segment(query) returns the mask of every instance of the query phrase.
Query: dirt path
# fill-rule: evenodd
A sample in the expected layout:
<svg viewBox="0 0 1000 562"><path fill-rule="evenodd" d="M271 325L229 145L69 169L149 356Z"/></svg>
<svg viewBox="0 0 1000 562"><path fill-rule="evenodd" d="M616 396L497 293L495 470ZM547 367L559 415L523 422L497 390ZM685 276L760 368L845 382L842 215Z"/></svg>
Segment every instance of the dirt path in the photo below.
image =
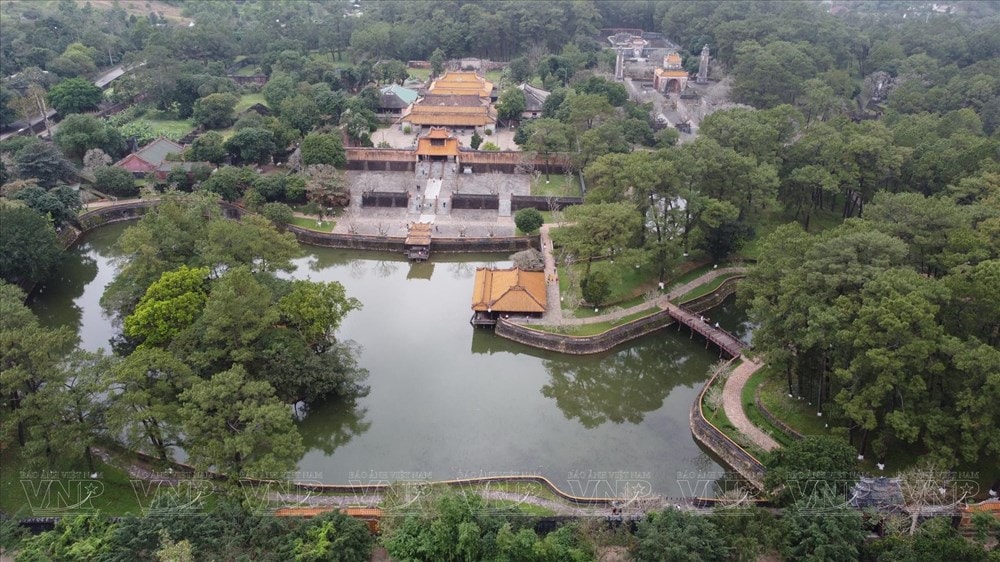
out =
<svg viewBox="0 0 1000 562"><path fill-rule="evenodd" d="M730 375L727 379L723 389L723 398L724 410L730 422L756 445L765 451L770 451L779 447L778 443L770 436L753 424L746 415L742 402L742 393L745 385L750 376L763 366L763 364L744 357L742 362Z"/></svg>

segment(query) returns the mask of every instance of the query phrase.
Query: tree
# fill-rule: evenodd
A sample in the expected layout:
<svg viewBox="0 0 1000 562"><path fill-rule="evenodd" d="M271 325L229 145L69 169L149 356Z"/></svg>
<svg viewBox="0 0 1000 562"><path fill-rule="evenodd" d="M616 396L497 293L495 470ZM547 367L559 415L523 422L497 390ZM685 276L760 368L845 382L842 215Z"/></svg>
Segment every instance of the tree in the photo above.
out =
<svg viewBox="0 0 1000 562"><path fill-rule="evenodd" d="M272 202L265 204L261 210L261 214L276 225L283 225L290 224L294 218L294 214L291 207L283 203Z"/></svg>
<svg viewBox="0 0 1000 562"><path fill-rule="evenodd" d="M851 445L842 439L826 436L808 436L785 447L778 448L769 453L765 461L767 472L765 479L765 487L782 502L786 504L799 500L813 493L826 493L836 495L843 495L852 483L851 475L856 467L856 454Z"/></svg>
<svg viewBox="0 0 1000 562"><path fill-rule="evenodd" d="M180 444L179 434L178 401L179 395L190 386L195 379L190 368L170 352L150 346L142 346L117 363L109 374L109 388L113 391L107 414L109 429L123 438L126 446L148 451L164 461L171 459L170 448Z"/></svg>
<svg viewBox="0 0 1000 562"><path fill-rule="evenodd" d="M335 342L334 334L345 316L350 312L361 308L361 303L356 299L347 297L343 285L337 282L322 283L303 281L293 281L289 292L278 301L277 305L283 324L298 333L308 346L318 353L323 353Z"/></svg>
<svg viewBox="0 0 1000 562"><path fill-rule="evenodd" d="M439 76L443 73L445 60L445 56L444 52L441 48L437 48L432 53L429 60L431 65L431 76L434 77Z"/></svg>
<svg viewBox="0 0 1000 562"><path fill-rule="evenodd" d="M302 94L298 94L293 96L289 96L280 102L279 109L280 120L285 123L290 127L295 129L304 134L313 129L319 121L321 116L319 107L311 97Z"/></svg>
<svg viewBox="0 0 1000 562"><path fill-rule="evenodd" d="M105 419L107 383L104 377L116 361L102 352L93 353L75 350L59 366L56 376L35 392L25 398L23 408L34 413L36 417L28 432L29 438L23 449L25 456L39 459L44 457L51 461L60 460L86 460L88 472L94 470L92 448L104 434L106 427Z"/></svg>
<svg viewBox="0 0 1000 562"><path fill-rule="evenodd" d="M0 278L11 284L28 287L45 280L52 274L62 257L62 251L57 241L52 223L33 209L0 204L0 270Z"/></svg>
<svg viewBox="0 0 1000 562"><path fill-rule="evenodd" d="M131 197L138 195L139 191L132 173L125 169L113 166L103 166L94 170L95 182L97 189L109 195L117 197Z"/></svg>
<svg viewBox="0 0 1000 562"><path fill-rule="evenodd" d="M329 165L321 164L315 164L305 169L304 174L306 181L305 191L307 199L323 207L331 207L337 205L345 205L347 201L347 184L344 172Z"/></svg>
<svg viewBox="0 0 1000 562"><path fill-rule="evenodd" d="M310 521L302 535L294 539L293 551L297 562L319 561L344 562L366 562L370 559L375 540L364 522L344 514L336 509Z"/></svg>
<svg viewBox="0 0 1000 562"><path fill-rule="evenodd" d="M219 195L225 200L231 202L238 200L254 185L257 176L251 168L232 166L225 166L220 168L201 184L201 189Z"/></svg>
<svg viewBox="0 0 1000 562"><path fill-rule="evenodd" d="M224 139L221 134L213 131L209 131L197 137L192 143L189 156L189 161L202 162L210 162L217 165L221 163L226 157L226 149L224 145Z"/></svg>
<svg viewBox="0 0 1000 562"><path fill-rule="evenodd" d="M198 381L180 395L181 406L179 412L185 439L184 446L192 464L203 469L213 468L231 479L247 476L275 478L293 468L304 451L301 438L293 422L290 408L279 401L274 395L274 390L267 382L248 380L244 367L236 366L206 379Z"/></svg>
<svg viewBox="0 0 1000 562"><path fill-rule="evenodd" d="M567 220L573 224L561 227L552 232L554 243L561 246L570 254L580 259L586 259L587 263L583 277L589 279L592 262L595 258L615 253L628 247L635 237L642 223L641 216L632 205L625 203L609 203L607 204L589 204L570 207L566 212Z"/></svg>
<svg viewBox="0 0 1000 562"><path fill-rule="evenodd" d="M34 186L25 187L14 194L11 199L22 201L29 207L50 218L56 226L60 227L75 216L81 207L79 192L68 186L62 185L47 191L40 187Z"/></svg>
<svg viewBox="0 0 1000 562"><path fill-rule="evenodd" d="M721 562L727 560L727 550L726 545L710 518L687 514L676 509L668 508L660 512L649 513L646 518L639 522L636 534L639 542L637 559L645 561L666 562L705 562L716 561Z"/></svg>
<svg viewBox="0 0 1000 562"><path fill-rule="evenodd" d="M266 164L270 162L273 154L278 150L273 133L267 129L250 127L240 130L223 143L225 148L237 163L246 164L252 163L261 164Z"/></svg>
<svg viewBox="0 0 1000 562"><path fill-rule="evenodd" d="M22 179L36 178L43 187L51 187L62 181L75 177L76 172L55 146L39 141L34 141L29 143L16 152L14 159L18 176Z"/></svg>
<svg viewBox="0 0 1000 562"><path fill-rule="evenodd" d="M271 108L279 108L283 100L293 95L295 91L295 81L290 75L283 73L274 73L268 80L267 84L263 88L261 92L267 104Z"/></svg>
<svg viewBox="0 0 1000 562"><path fill-rule="evenodd" d="M238 96L228 93L213 93L198 99L194 103L192 116L195 122L209 129L219 129L228 127L234 123L234 109L239 100Z"/></svg>
<svg viewBox="0 0 1000 562"><path fill-rule="evenodd" d="M520 231L529 234L539 229L544 222L544 218L540 212L534 208L526 208L518 211L515 215L515 224Z"/></svg>
<svg viewBox="0 0 1000 562"><path fill-rule="evenodd" d="M479 133L477 129L473 134L470 140L470 147L474 150L478 150L482 143L484 139Z"/></svg>
<svg viewBox="0 0 1000 562"><path fill-rule="evenodd" d="M346 167L346 154L340 137L332 134L312 133L304 137L300 147L303 167L318 164L326 164L341 168Z"/></svg>
<svg viewBox="0 0 1000 562"><path fill-rule="evenodd" d="M827 561L836 562L851 562L859 559L859 551L867 535L862 525L861 513L845 505L841 497L830 494L822 494L817 497L806 498L798 501L793 507L786 511L785 524L787 534L788 554L792 559L813 562Z"/></svg>
<svg viewBox="0 0 1000 562"><path fill-rule="evenodd" d="M3 410L6 420L3 428L5 440L17 440L22 446L27 443L30 429L37 423L42 412L26 407L25 400L41 390L45 385L60 378L59 364L62 358L76 344L76 335L67 327L53 329L42 326L35 315L23 304L26 294L15 286L0 281L0 376L0 383L4 395ZM4 210L0 208L0 218L9 218ZM4 235L0 239L5 245L9 237ZM8 224L5 219L0 225ZM26 209L17 210L32 212Z"/></svg>
<svg viewBox="0 0 1000 562"><path fill-rule="evenodd" d="M64 118L55 134L54 142L67 157L78 160L82 159L89 149L99 149L116 159L126 152L125 142L118 130L105 121L89 115L72 114Z"/></svg>
<svg viewBox="0 0 1000 562"><path fill-rule="evenodd" d="M103 94L100 88L82 78L71 78L61 82L50 89L48 93L49 102L61 115L68 115L74 113L83 113L96 108L103 99Z"/></svg>
<svg viewBox="0 0 1000 562"><path fill-rule="evenodd" d="M580 283L581 293L586 302L595 306L603 305L606 300L611 294L611 288L606 274L600 271L595 271L588 276L583 278Z"/></svg>
<svg viewBox="0 0 1000 562"><path fill-rule="evenodd" d="M503 121L514 121L519 119L525 110L526 104L524 93L516 87L508 87L500 94L496 106L498 118Z"/></svg>
<svg viewBox="0 0 1000 562"><path fill-rule="evenodd" d="M546 167L546 179L549 179L550 168L549 159L552 153L564 151L569 148L569 128L558 120L542 118L532 122L528 127L528 135L523 146L528 150L544 155Z"/></svg>
<svg viewBox="0 0 1000 562"><path fill-rule="evenodd" d="M207 267L190 269L183 265L179 269L166 272L148 288L132 314L124 320L124 334L137 339L145 346L164 346L172 341L184 330L193 324L201 314L207 298L207 279L210 271Z"/></svg>
<svg viewBox="0 0 1000 562"><path fill-rule="evenodd" d="M84 170L88 170L91 172L98 167L111 165L113 162L112 158L99 148L94 148L86 151L83 158L83 162Z"/></svg>
<svg viewBox="0 0 1000 562"><path fill-rule="evenodd" d="M17 111L9 105L16 97L13 91L10 90L5 87L0 87L0 127L6 127L14 122L17 118Z"/></svg>

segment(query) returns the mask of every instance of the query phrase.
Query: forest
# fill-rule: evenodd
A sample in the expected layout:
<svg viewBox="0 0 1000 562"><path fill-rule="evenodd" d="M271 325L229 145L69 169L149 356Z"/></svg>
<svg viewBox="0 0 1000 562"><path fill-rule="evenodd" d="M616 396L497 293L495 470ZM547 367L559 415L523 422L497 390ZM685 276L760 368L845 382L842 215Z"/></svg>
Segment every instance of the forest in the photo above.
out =
<svg viewBox="0 0 1000 562"><path fill-rule="evenodd" d="M1000 453L1000 169L1000 13L992 2L957 2L957 14L934 14L921 2L857 2L843 15L806 2L278 2L178 1L103 5L63 0L48 2L4 1L0 15L0 127L58 111L59 125L49 141L17 134L0 142L0 438L23 468L72 463L99 466L93 450L117 445L169 461L179 445L196 467L233 475L277 475L293 468L304 451L292 411L335 396L349 403L369 390L349 339L335 335L344 317L362 306L337 284L283 279L299 246L281 227L292 220L292 206L319 214L345 196L345 145L373 145L379 86L403 81L416 71L406 61L427 61L434 75L454 59L479 56L504 63L496 112L516 129L515 141L529 155L566 155L587 186L585 204L564 211L572 225L552 233L561 253L586 261L580 298L601 306L621 276L593 263L609 253L625 268L651 264L660 282L675 275L686 261L753 263L739 293L755 325L754 348L790 397L807 399L850 453L881 462L901 449L939 470L994 465ZM887 540L865 542L867 518L838 513L815 524L791 503L782 519L760 510L737 517L701 518L669 510L639 522L635 535L581 524L538 535L524 517L445 496L425 508L448 523L440 528L420 513L406 513L381 541L395 560L589 560L617 545L639 560L752 560L767 552L789 559L840 560L997 559L995 532L984 523L977 544L932 521L922 533L889 530ZM217 519L184 514L110 522L84 516L22 543L24 560L174 559L368 560L373 542L354 522L338 515L289 524L223 503L206 507ZM51 280L84 201L72 185L81 181L112 198L156 194L162 204L129 229L118 243L122 267L101 303L122 329L111 351L81 352L72 330L42 326L25 302L32 287ZM614 61L600 30L632 28L661 33L677 44L689 70L706 43L713 53L713 79L730 79L733 107L707 115L693 141L656 124L651 105L630 100L626 87L609 79ZM111 164L180 121L199 128L181 157L188 169L142 184ZM525 81L550 90L541 119L519 125L515 86ZM255 168L288 158L298 145L297 173L259 174ZM131 70L103 91L91 83L99 73L120 64ZM218 202L236 202L256 213L238 222L223 219ZM266 84L236 84L231 75L265 75ZM5 545L21 540L15 529L3 527ZM125 109L101 117L94 113L117 104ZM714 537L703 544L685 544L693 535ZM259 102L268 114L244 110Z"/></svg>

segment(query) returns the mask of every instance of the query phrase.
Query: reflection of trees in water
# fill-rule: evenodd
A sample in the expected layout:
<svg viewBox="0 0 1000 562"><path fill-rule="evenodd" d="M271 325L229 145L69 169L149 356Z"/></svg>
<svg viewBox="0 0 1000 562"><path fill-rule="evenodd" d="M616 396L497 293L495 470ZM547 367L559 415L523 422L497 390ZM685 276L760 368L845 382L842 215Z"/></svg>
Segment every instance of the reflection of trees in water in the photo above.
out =
<svg viewBox="0 0 1000 562"><path fill-rule="evenodd" d="M385 278L389 277L399 269L400 262L396 261L382 260L376 260L373 265L373 271L378 277Z"/></svg>
<svg viewBox="0 0 1000 562"><path fill-rule="evenodd" d="M452 278L457 279L468 279L473 277L474 275L477 264L465 262L457 262L449 264L448 269L452 274Z"/></svg>
<svg viewBox="0 0 1000 562"><path fill-rule="evenodd" d="M637 344L600 359L581 358L548 360L544 364L552 380L541 389L543 395L554 400L567 419L578 419L586 428L594 428L606 422L639 424L647 413L659 409L670 392L679 384L690 385L705 378L705 368L700 365L684 365L691 359L690 354L674 339L667 340L661 336L647 345Z"/></svg>
<svg viewBox="0 0 1000 562"><path fill-rule="evenodd" d="M47 293L42 306L36 303L32 308L44 321L49 318L58 320L58 324L69 326L79 333L82 319L82 309L75 301L83 295L86 285L96 278L99 270L97 261L94 257L94 251L86 244L79 252L66 253L63 262L57 271L57 276L53 277L43 286L38 289L38 296Z"/></svg>
<svg viewBox="0 0 1000 562"><path fill-rule="evenodd" d="M366 432L371 427L371 421L365 420L367 413L367 408L358 407L352 400L335 399L312 407L301 407L306 410L299 425L306 451L318 449L323 451L327 455L331 455L338 448L350 442L353 438Z"/></svg>

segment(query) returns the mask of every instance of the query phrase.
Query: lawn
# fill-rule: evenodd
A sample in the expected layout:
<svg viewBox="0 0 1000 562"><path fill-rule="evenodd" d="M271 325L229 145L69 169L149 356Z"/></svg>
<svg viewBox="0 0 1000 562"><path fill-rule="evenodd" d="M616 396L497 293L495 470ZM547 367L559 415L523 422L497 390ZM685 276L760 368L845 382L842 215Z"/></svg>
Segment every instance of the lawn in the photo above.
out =
<svg viewBox="0 0 1000 562"><path fill-rule="evenodd" d="M731 278L741 275L737 273L720 275L708 283L703 284L698 286L677 298L671 301L675 303L685 303L710 293L721 287L722 283Z"/></svg>
<svg viewBox="0 0 1000 562"><path fill-rule="evenodd" d="M579 337L591 336L603 333L613 328L654 314L660 310L659 307L654 306L629 315L627 315L615 321L605 321L579 325L549 326L531 326L531 328L546 332Z"/></svg>
<svg viewBox="0 0 1000 562"><path fill-rule="evenodd" d="M580 197L581 191L578 178L574 175L559 175L555 174L551 176L547 183L546 176L542 174L535 179L531 180L531 195L536 196Z"/></svg>
<svg viewBox="0 0 1000 562"><path fill-rule="evenodd" d="M251 106L258 103L267 106L267 103L261 93L252 93L250 94L245 94L241 96L235 108L235 112L239 113L245 110Z"/></svg>
<svg viewBox="0 0 1000 562"><path fill-rule="evenodd" d="M411 68L407 68L407 71L411 78L413 78L425 81L429 78L431 69Z"/></svg>
<svg viewBox="0 0 1000 562"><path fill-rule="evenodd" d="M0 510L12 515L23 509L21 516L26 517L47 515L31 508L59 511L63 508L73 513L73 508L65 508L86 496L86 487L94 482L97 495L84 503L75 512L79 513L97 510L104 514L115 516L140 513L140 503L129 477L124 471L95 459L94 470L99 477L91 479L91 472L83 461L72 464L61 463L43 468L48 474L44 475L39 471L32 472L22 461L15 443L0 451ZM143 504L150 500L143 494Z"/></svg>
<svg viewBox="0 0 1000 562"><path fill-rule="evenodd" d="M806 399L799 400L787 397L787 384L782 374L775 372L770 366L765 366L756 374L763 383L761 390L761 402L774 416L804 435L824 435L830 432L825 426L826 422L822 417L818 416L816 408L810 405Z"/></svg>
<svg viewBox="0 0 1000 562"><path fill-rule="evenodd" d="M768 421L757 407L755 399L757 389L765 380L765 375L766 369L760 369L747 380L742 392L741 401L748 418L753 424L771 436L782 446L788 446L795 440L792 436L786 434Z"/></svg>
<svg viewBox="0 0 1000 562"><path fill-rule="evenodd" d="M592 262L591 273L600 271L607 275L611 289L611 293L607 300L599 309L605 309L610 306L621 306L639 304L647 292L656 288L657 272L651 267L637 267L619 260L604 260ZM559 265L558 271L561 294L566 297L564 302L574 303L582 300L579 283L586 269L586 262ZM594 307L581 306L577 317L586 317L596 315L587 311L593 311Z"/></svg>
<svg viewBox="0 0 1000 562"><path fill-rule="evenodd" d="M335 221L323 220L320 225L317 225L317 221L315 219L302 217L294 217L290 224L311 230L322 232L331 232L335 226Z"/></svg>
<svg viewBox="0 0 1000 562"><path fill-rule="evenodd" d="M161 112L154 110L150 110L137 120L146 122L149 124L156 135L161 135L174 140L182 138L194 129L196 125L192 119L168 119L169 116Z"/></svg>

